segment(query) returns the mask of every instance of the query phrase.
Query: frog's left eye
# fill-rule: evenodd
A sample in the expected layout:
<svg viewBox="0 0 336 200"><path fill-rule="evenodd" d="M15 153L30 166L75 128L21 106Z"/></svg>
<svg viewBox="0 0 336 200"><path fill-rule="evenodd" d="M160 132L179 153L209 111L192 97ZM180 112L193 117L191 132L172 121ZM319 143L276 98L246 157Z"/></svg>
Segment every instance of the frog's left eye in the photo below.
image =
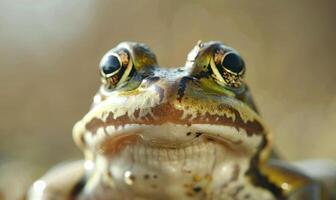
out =
<svg viewBox="0 0 336 200"><path fill-rule="evenodd" d="M132 62L128 53L127 50L122 50L118 52L108 52L102 59L100 63L100 71L102 82L108 89L114 88L124 82L128 79L128 76L132 68Z"/></svg>
<svg viewBox="0 0 336 200"><path fill-rule="evenodd" d="M213 76L217 82L221 85L224 85L235 88L239 87L242 83L242 79L245 71L245 67L244 62L240 55L233 51L229 51L225 53L222 52L224 51L219 50L217 51L216 51L211 62L211 68L213 72Z"/></svg>

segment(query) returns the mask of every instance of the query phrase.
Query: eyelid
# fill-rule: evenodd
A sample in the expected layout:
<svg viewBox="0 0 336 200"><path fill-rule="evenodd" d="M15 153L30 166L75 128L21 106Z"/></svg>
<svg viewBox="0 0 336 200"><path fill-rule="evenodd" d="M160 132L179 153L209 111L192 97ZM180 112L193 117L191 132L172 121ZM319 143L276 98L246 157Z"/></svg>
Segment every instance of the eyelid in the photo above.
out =
<svg viewBox="0 0 336 200"><path fill-rule="evenodd" d="M132 65L133 65L132 59L129 59L128 65L126 67L126 71L125 69L124 73L119 81L117 85L119 85L125 81L127 80L128 76L130 73L132 69Z"/></svg>
<svg viewBox="0 0 336 200"><path fill-rule="evenodd" d="M211 58L210 61L210 66L214 74L220 82L224 83L225 81L218 69L215 63L213 58Z"/></svg>

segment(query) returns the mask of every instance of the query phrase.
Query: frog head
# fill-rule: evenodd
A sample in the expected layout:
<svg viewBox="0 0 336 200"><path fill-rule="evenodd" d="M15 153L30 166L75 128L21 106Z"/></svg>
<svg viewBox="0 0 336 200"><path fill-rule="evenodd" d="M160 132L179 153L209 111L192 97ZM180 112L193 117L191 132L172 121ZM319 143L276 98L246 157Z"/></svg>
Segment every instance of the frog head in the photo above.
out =
<svg viewBox="0 0 336 200"><path fill-rule="evenodd" d="M107 52L101 60L99 69L102 83L95 96L90 111L74 126L73 134L76 144L83 150L86 160L88 184L83 192L88 194L100 188L106 196L125 198L163 198L182 199L188 197L196 199L212 198L222 194L231 194L241 189L271 197L273 195L258 184L259 174L258 170L268 155L270 143L270 135L256 109L249 89L243 79L246 70L244 62L238 52L220 42L199 42L191 51L183 68L166 69L159 66L155 54L142 43L123 42Z"/></svg>

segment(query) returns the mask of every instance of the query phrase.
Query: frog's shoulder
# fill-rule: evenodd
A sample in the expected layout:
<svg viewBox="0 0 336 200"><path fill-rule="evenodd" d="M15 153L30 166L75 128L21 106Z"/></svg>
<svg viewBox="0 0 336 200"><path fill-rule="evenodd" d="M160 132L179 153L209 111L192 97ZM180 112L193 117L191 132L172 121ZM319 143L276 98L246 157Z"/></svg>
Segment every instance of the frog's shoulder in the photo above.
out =
<svg viewBox="0 0 336 200"><path fill-rule="evenodd" d="M285 191L285 196L289 199L299 199L314 200L325 199L326 194L325 189L321 183L313 178L308 174L303 172L302 169L290 163L280 160L274 159L270 159L267 164L267 166L262 170L266 173L268 178L277 185Z"/></svg>
<svg viewBox="0 0 336 200"><path fill-rule="evenodd" d="M332 160L318 159L309 159L307 160L297 161L293 164L306 174L307 174L311 177L320 182L324 185L326 189L329 193L327 194L329 195L327 199L336 199L336 162Z"/></svg>
<svg viewBox="0 0 336 200"><path fill-rule="evenodd" d="M81 189L82 182L84 182L84 161L76 161L62 164L56 166L50 170L43 176L32 185L27 194L28 199L40 200L57 199L63 200L64 199L68 199L73 195Z"/></svg>

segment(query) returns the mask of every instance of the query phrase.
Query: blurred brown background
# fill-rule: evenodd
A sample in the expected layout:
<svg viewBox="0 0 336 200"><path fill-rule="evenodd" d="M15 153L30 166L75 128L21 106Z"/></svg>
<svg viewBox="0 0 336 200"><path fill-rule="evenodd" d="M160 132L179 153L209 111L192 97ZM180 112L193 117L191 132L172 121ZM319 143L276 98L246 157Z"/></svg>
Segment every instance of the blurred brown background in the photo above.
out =
<svg viewBox="0 0 336 200"><path fill-rule="evenodd" d="M187 54L197 41L220 40L238 50L243 56L247 65L246 78L253 92L256 101L266 121L275 133L275 144L284 157L290 160L310 158L327 158L336 160L335 134L336 118L336 32L336 4L332 0L314 1L269 0L249 1L180 1L138 0L134 1L118 0L103 1L81 0L55 0L51 1L35 0L16 1L10 0L0 0L0 112L0 165L10 161L18 161L30 166L34 178L41 175L46 169L59 162L70 159L81 158L81 154L72 141L71 133L72 125L87 112L92 98L99 85L98 63L104 53L121 41L137 41L147 43L157 55L161 66L180 66L184 64Z"/></svg>

